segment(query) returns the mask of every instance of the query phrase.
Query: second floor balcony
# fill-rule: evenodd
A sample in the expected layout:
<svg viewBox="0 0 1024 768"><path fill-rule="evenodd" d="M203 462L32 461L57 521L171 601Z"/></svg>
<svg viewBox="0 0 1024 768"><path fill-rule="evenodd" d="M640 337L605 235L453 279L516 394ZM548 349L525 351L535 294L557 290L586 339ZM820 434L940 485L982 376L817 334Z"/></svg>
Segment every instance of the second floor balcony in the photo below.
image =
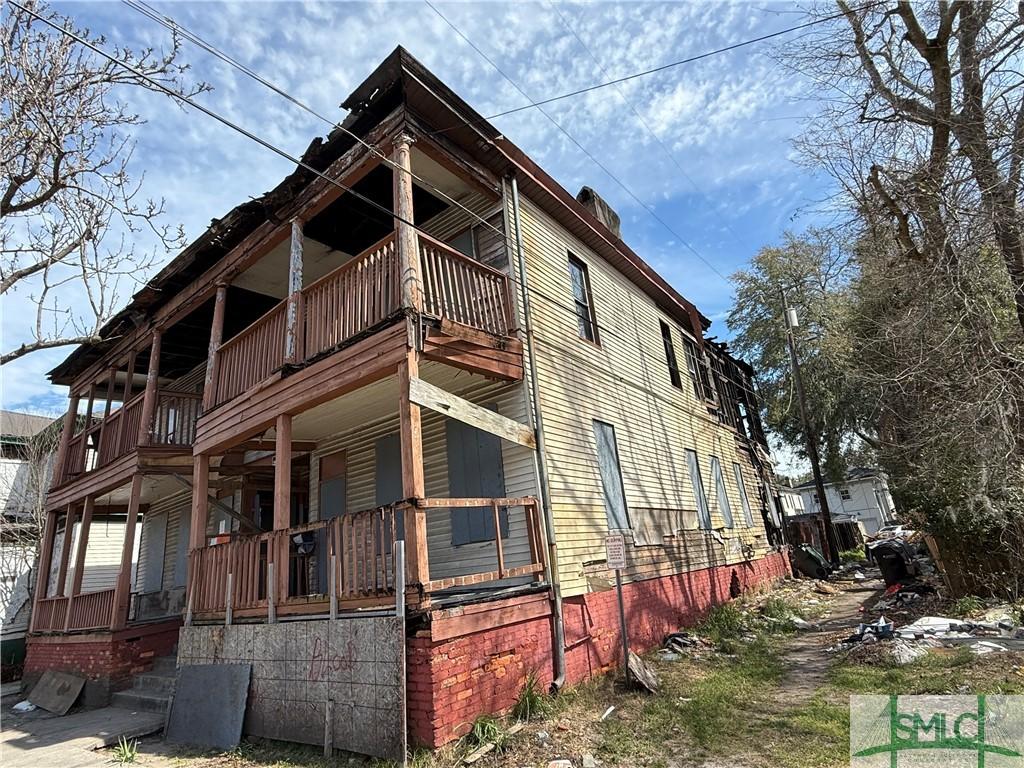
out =
<svg viewBox="0 0 1024 768"><path fill-rule="evenodd" d="M89 414L76 420L77 431L70 439L59 466L54 466L54 485L58 486L69 482L85 474L111 465L141 448L170 453L190 454L195 435L196 422L200 414L202 393L158 389L154 398L153 412L148 419L145 413L145 392L140 392L118 408L101 417L95 417Z"/></svg>

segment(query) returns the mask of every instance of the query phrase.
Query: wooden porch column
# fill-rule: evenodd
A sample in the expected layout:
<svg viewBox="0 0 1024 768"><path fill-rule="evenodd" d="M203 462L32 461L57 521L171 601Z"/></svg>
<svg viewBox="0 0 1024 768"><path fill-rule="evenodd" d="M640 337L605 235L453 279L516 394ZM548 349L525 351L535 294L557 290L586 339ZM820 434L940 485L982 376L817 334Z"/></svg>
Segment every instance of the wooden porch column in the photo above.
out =
<svg viewBox="0 0 1024 768"><path fill-rule="evenodd" d="M85 500L82 516L79 539L75 560L71 591L71 597L80 594L84 575L86 556L95 503L94 497L88 496Z"/></svg>
<svg viewBox="0 0 1024 768"><path fill-rule="evenodd" d="M280 531L290 527L291 509L291 479L292 417L288 414L280 414L276 420L274 500L274 531ZM281 536L278 540L278 546L274 554L275 570L275 579L277 583L277 594L274 605L280 604L288 595L289 558L290 544L287 536Z"/></svg>
<svg viewBox="0 0 1024 768"><path fill-rule="evenodd" d="M66 587L66 577L69 563L73 530L76 514L75 507L69 504L66 513L65 530L64 537L62 542L58 572L54 595L57 596L66 596L65 585Z"/></svg>
<svg viewBox="0 0 1024 768"><path fill-rule="evenodd" d="M202 409L204 413L212 408L216 398L216 380L218 364L218 349L222 341L227 287L224 283L217 286L208 352L208 358L205 376Z"/></svg>
<svg viewBox="0 0 1024 768"><path fill-rule="evenodd" d="M124 628L127 622L127 614L130 602L132 570L135 536L142 484L142 475L137 473L133 475L128 507L121 561L115 588L111 621L111 630L116 631Z"/></svg>
<svg viewBox="0 0 1024 768"><path fill-rule="evenodd" d="M55 485L61 483L66 473L65 469L70 441L74 434L76 426L78 409L81 397L77 394L70 397L69 406L64 418L62 433L54 466Z"/></svg>
<svg viewBox="0 0 1024 768"><path fill-rule="evenodd" d="M393 209L396 215L395 223L397 234L397 244L402 307L420 311L422 304L422 290L418 249L418 241L414 227L413 188L411 169L411 150L412 138L406 134L401 134L395 141L392 159L396 166L394 170L394 200Z"/></svg>
<svg viewBox="0 0 1024 768"><path fill-rule="evenodd" d="M409 395L410 379L418 375L418 362L416 350L409 350L405 361L399 365L398 372L400 399L399 403L403 498L414 501L425 497L425 490L422 449L422 434L420 406L412 402ZM414 505L406 509L404 515L404 531L407 584L419 584L429 581L429 570L426 533L426 511Z"/></svg>
<svg viewBox="0 0 1024 768"><path fill-rule="evenodd" d="M47 512L42 541L42 547L37 565L36 582L33 610L30 626L30 631L35 631L37 621L39 601L47 597L50 567L57 524L57 512Z"/></svg>
<svg viewBox="0 0 1024 768"><path fill-rule="evenodd" d="M303 222L296 218L291 220L291 232L285 344L285 361L291 363L301 362L305 358L303 346L304 314L302 290L303 276Z"/></svg>
<svg viewBox="0 0 1024 768"><path fill-rule="evenodd" d="M193 491L189 547L190 551L202 548L205 544L208 519L209 495L209 468L210 460L209 455L202 454L194 456L193 477Z"/></svg>
<svg viewBox="0 0 1024 768"><path fill-rule="evenodd" d="M71 630L72 611L75 598L80 594L83 580L88 540L94 509L94 500L93 496L86 496L82 516L78 545L75 554L74 568L71 588L66 592L68 599L65 615L65 633Z"/></svg>
<svg viewBox="0 0 1024 768"><path fill-rule="evenodd" d="M162 331L156 328L153 332L144 399L138 438L138 445L148 445L150 441L153 419L156 405L157 389L159 374L162 337Z"/></svg>

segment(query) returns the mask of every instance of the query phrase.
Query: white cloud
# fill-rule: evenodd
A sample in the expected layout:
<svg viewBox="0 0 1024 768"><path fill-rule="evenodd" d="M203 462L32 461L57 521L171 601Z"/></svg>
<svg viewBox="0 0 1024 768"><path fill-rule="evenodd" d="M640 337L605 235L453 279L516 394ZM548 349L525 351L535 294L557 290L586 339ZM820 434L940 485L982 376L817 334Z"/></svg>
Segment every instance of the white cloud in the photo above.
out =
<svg viewBox="0 0 1024 768"><path fill-rule="evenodd" d="M794 210L814 197L811 177L790 162L788 141L795 123L777 118L804 114L814 106L800 101L801 84L773 64L762 45L725 54L548 105L551 116L722 273L731 274L762 242L776 238ZM153 0L156 7L332 119L344 117L337 104L399 43L405 46L482 114L523 106L525 98L422 2L182 3ZM557 14L548 3L439 3L440 10L536 100L603 81L602 69L617 78L733 43L794 23L795 17L772 12L792 5L763 6L740 3L560 3ZM123 97L149 121L137 130L136 174L145 168L147 194L167 199L168 221L183 221L190 237L199 235L211 219L274 186L292 165L212 120L154 94L126 93ZM583 182L592 185L621 212L626 240L709 315L727 308L732 289L680 243L535 109L496 119L497 126L573 193ZM201 102L296 155L328 126L190 44L182 49L194 76L216 87ZM59 9L108 38L108 45L168 45L167 31L117 3L58 4ZM4 369L3 403L20 406L53 396L41 374L69 352L60 349ZM27 334L19 299L5 302L2 328L6 347ZM624 103L623 94L672 153L670 159Z"/></svg>

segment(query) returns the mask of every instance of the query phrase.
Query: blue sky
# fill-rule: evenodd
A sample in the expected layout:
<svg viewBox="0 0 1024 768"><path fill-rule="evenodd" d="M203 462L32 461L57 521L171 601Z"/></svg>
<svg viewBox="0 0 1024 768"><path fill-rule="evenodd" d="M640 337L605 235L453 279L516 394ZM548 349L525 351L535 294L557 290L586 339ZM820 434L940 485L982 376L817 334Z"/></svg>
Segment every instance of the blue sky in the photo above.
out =
<svg viewBox="0 0 1024 768"><path fill-rule="evenodd" d="M762 43L549 105L546 111L643 202L642 206L534 108L494 120L496 125L574 194L584 183L596 188L622 216L623 238L714 321L711 333L727 338L724 317L731 303L731 286L722 278L745 264L761 245L777 242L784 230L805 227L826 191L825 182L794 162L790 140L800 129L800 120L817 109L807 85L773 60L771 43ZM151 4L329 117L343 118L338 104L397 44L401 44L485 116L523 105L524 97L423 2L322 3L205 3L152 0ZM730 3L705 1L672 3L437 3L439 9L535 100L740 42L806 20L794 3ZM148 122L135 130L135 173L145 172L145 194L166 199L167 222L182 222L190 239L237 204L270 189L292 170L290 164L209 118L154 95L128 91L121 97ZM201 102L297 156L326 125L187 42L182 58L192 65L190 75L214 86ZM167 47L170 33L118 2L58 4L54 5L112 45ZM49 412L63 410L67 392L49 385L44 374L71 351L60 349L34 355L3 368L3 407ZM5 299L2 323L5 349L28 334L25 292ZM700 257L660 224L644 207L649 205ZM138 286L126 285L122 305ZM159 265L174 256L160 253Z"/></svg>

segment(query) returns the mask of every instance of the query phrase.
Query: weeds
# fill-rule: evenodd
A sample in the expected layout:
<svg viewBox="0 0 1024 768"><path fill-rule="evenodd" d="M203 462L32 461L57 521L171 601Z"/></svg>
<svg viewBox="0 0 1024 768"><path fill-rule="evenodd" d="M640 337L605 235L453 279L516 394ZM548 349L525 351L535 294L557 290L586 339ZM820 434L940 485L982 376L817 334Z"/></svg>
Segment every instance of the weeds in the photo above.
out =
<svg viewBox="0 0 1024 768"><path fill-rule="evenodd" d="M969 595L957 599L951 606L950 611L954 616L964 618L976 614L982 611L985 607L983 601L978 597L973 595Z"/></svg>
<svg viewBox="0 0 1024 768"><path fill-rule="evenodd" d="M716 645L722 645L738 638L745 628L743 615L736 606L731 603L724 603L713 608L698 628L698 633L708 638Z"/></svg>
<svg viewBox="0 0 1024 768"><path fill-rule="evenodd" d="M864 551L860 549L851 549L849 550L844 550L839 553L839 558L842 563L861 562L866 560Z"/></svg>
<svg viewBox="0 0 1024 768"><path fill-rule="evenodd" d="M113 760L122 765L130 764L135 762L138 755L138 740L129 741L122 735L113 750Z"/></svg>
<svg viewBox="0 0 1024 768"><path fill-rule="evenodd" d="M550 710L550 701L541 689L537 679L534 673L529 673L512 710L512 715L517 721L528 722L533 719L546 717Z"/></svg>
<svg viewBox="0 0 1024 768"><path fill-rule="evenodd" d="M496 751L502 751L507 744L509 738L500 720L494 716L485 714L477 717L468 736L469 741L472 745L477 747L492 743L495 745Z"/></svg>

